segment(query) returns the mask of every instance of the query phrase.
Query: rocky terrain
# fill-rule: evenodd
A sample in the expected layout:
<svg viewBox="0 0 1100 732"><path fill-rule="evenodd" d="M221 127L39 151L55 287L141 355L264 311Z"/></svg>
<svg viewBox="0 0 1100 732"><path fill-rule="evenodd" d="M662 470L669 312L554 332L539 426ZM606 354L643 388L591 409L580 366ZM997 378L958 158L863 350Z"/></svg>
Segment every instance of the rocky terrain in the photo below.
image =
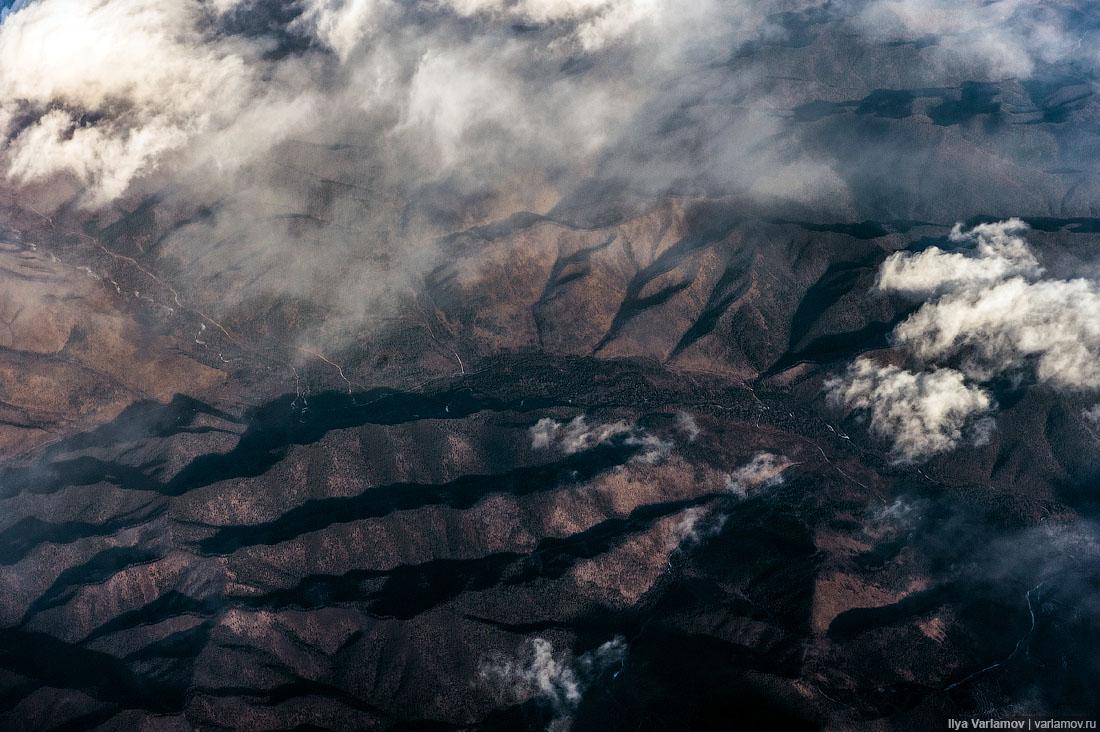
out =
<svg viewBox="0 0 1100 732"><path fill-rule="evenodd" d="M3 730L514 730L945 729L947 718L1100 715L1100 536L1096 487L1100 475L1095 268L1100 222L1096 169L1096 83L1089 67L1042 57L1042 69L1005 73L931 55L950 39L887 39L853 28L846 4L785 3L758 40L740 42L682 79L679 105L637 122L639 145L584 158L582 175L529 182L522 171L483 190L462 182L395 182L370 135L286 136L226 189L158 171L103 203L71 169L0 184L0 725ZM225 33L266 38L263 59L291 58L321 43L293 35L302 5L293 3ZM768 121L754 144L715 144L747 135L740 110L750 102ZM81 118L70 139L114 113L114 102ZM1020 335L993 316L1018 314L1033 330ZM516 24L507 32L539 35L555 25ZM1069 3L1048 4L1088 28ZM923 265L938 266L931 285L915 276ZM913 330L931 312L939 329ZM1020 299L985 300L1023 287ZM732 81L752 76L751 95Z"/></svg>
<svg viewBox="0 0 1100 732"><path fill-rule="evenodd" d="M4 727L12 729L391 729L518 729L572 720L575 729L703 729L765 721L795 728L932 725L945 716L1007 708L1026 699L1086 715L1096 694L1091 653L1096 628L1081 607L1096 590L1083 562L1096 555L1096 537L1079 535L1070 517L1089 508L1095 434L1065 399L1035 388L1007 398L997 437L919 467L894 464L876 439L821 397L823 377L860 350L883 349L905 306L864 295L886 255L946 232L935 224L869 223L835 227L770 221L725 201L667 199L613 224L586 227L550 216L522 215L448 237L455 265L433 271L419 303L385 337L340 355L301 359L256 347L264 326L220 326L159 278L156 262L95 250L103 235L7 245L4 271L25 310L9 313L6 381L1 539ZM1048 222L1050 246L1074 251L1081 222ZM462 256L475 248L478 268L465 268Z"/></svg>

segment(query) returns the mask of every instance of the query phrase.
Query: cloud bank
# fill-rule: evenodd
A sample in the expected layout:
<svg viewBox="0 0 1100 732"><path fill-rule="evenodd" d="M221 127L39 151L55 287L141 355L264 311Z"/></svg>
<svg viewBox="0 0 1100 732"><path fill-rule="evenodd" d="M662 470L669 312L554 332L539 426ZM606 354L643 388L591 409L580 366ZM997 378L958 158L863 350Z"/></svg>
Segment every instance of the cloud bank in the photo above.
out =
<svg viewBox="0 0 1100 732"><path fill-rule="evenodd" d="M263 62L261 45L205 30L219 21L220 12L209 4L190 0L86 3L75 0L42 0L30 3L10 15L0 27L0 129L6 130L4 152L10 177L19 182L44 180L66 173L88 188L81 199L88 206L104 205L123 195L134 181L162 167L171 158L187 152L197 160L220 166L237 164L279 142L303 123L323 97L294 86L291 70Z"/></svg>
<svg viewBox="0 0 1100 732"><path fill-rule="evenodd" d="M978 290L1014 276L1029 276L1033 278L1042 275L1043 270L1022 236L1029 227L1020 219L1011 219L1006 222L983 224L965 232L961 224L956 224L948 238L954 244L976 243L973 251L947 251L934 247L917 254L900 252L890 255L881 266L877 281L877 288L882 291L897 293L915 299L923 299L944 294Z"/></svg>
<svg viewBox="0 0 1100 732"><path fill-rule="evenodd" d="M869 415L871 431L891 441L894 458L904 462L917 461L954 448L964 439L964 431L976 418L989 412L993 403L991 397L981 388L967 384L963 374L950 368L940 368L925 372L910 372L891 365L881 365L867 358L851 364L844 377L828 382L826 388L832 400L853 409L866 410Z"/></svg>
<svg viewBox="0 0 1100 732"><path fill-rule="evenodd" d="M916 461L953 448L966 439L980 444L989 434L991 423L984 418L995 406L985 385L997 378L1032 378L1058 389L1091 392L1100 388L1100 284L1088 278L1059 279L1048 277L1024 238L1028 226L1016 218L1004 222L979 225L966 232L957 224L949 239L956 244L974 244L972 249L948 252L935 247L920 253L895 253L882 264L877 289L927 301L893 331L893 342L913 359L917 370L910 371L864 358L850 365L844 377L827 382L826 389L833 401L868 412L872 431L892 441L895 458L905 461Z"/></svg>
<svg viewBox="0 0 1100 732"><path fill-rule="evenodd" d="M69 175L81 188L80 202L91 208L185 179L209 187L220 177L256 179L255 166L291 139L322 145L352 145L364 156L373 186L409 196L409 189L444 181L461 189L559 187L593 175L630 177L634 186L656 190L699 183L789 200L843 202L845 183L827 157L813 154L782 120L792 103L791 90L776 87L775 60L751 55L766 43L786 44L816 22L820 33L875 42L934 40L920 63L900 67L950 79L1033 75L1037 65L1067 61L1093 67L1085 37L1100 20L1067 6L1024 0L949 3L882 0L822 4L787 0L679 3L668 0L442 0L401 4L392 0L169 0L19 1L10 7L0 28L0 161L11 179L25 183ZM936 70L934 54L951 56L954 71Z"/></svg>
<svg viewBox="0 0 1100 732"><path fill-rule="evenodd" d="M171 179L187 173L208 177L234 172L264 157L291 136L322 141L352 132L363 136L386 183L419 184L456 175L470 184L522 174L550 178L596 162L595 156L614 145L640 108L668 90L662 86L692 65L684 55L688 44L725 43L759 35L763 15L749 3L696 3L689 11L666 0L531 0L517 3L494 0L444 0L428 3L397 3L384 0L308 0L286 8L266 0L101 0L39 0L14 7L0 29L0 118L7 175L19 183L69 175L84 187L81 202L92 207L107 205L156 172Z"/></svg>

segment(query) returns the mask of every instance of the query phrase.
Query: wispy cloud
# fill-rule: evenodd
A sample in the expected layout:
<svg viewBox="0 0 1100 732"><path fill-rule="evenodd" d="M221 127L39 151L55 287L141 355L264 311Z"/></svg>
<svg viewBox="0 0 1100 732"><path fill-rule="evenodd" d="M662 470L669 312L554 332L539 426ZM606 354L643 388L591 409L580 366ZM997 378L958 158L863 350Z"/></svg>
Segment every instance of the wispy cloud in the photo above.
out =
<svg viewBox="0 0 1100 732"><path fill-rule="evenodd" d="M679 412L677 416L677 426L687 437L689 442L695 442L702 431L693 415L687 412Z"/></svg>
<svg viewBox="0 0 1100 732"><path fill-rule="evenodd" d="M736 469L727 477L726 490L741 498L745 498L765 489L781 485L784 481L782 472L793 464L789 459L769 452L758 452L749 461Z"/></svg>
<svg viewBox="0 0 1100 732"><path fill-rule="evenodd" d="M568 650L557 651L549 640L540 637L531 639L525 643L514 657L498 655L483 661L479 671L481 680L508 704L517 704L535 698L549 705L555 713L550 728L563 731L569 728L573 715L590 683L609 669L622 661L628 650L624 637L617 636L592 650L575 657Z"/></svg>
<svg viewBox="0 0 1100 732"><path fill-rule="evenodd" d="M873 0L865 3L848 3L855 10L854 23L873 38L889 41L933 40L931 53L947 72L978 67L989 74L1000 77L1029 77L1039 65L1071 61L1095 64L1099 58L1092 46L1083 43L1088 24L1071 4L1036 0Z"/></svg>
<svg viewBox="0 0 1100 732"><path fill-rule="evenodd" d="M621 420L600 424L590 424L584 415L580 415L567 422L559 422L550 418L542 418L529 429L532 440L532 449L556 449L568 455L592 448L615 439L621 440L623 444L637 449L637 453L630 460L636 463L654 464L667 457L673 447L672 440L667 440Z"/></svg>

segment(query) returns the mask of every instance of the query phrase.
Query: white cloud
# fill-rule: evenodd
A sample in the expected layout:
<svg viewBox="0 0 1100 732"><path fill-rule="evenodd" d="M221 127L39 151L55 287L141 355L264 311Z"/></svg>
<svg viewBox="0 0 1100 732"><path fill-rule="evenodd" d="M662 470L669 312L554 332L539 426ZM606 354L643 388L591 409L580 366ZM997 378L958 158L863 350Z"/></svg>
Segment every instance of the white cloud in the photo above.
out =
<svg viewBox="0 0 1100 732"><path fill-rule="evenodd" d="M970 379L985 380L1033 363L1038 379L1060 387L1095 389L1100 386L1100 296L1095 283L1083 279L1028 282L1020 278L1013 278L982 289L977 289L946 296L924 306L895 330L897 341L927 362L940 362L957 357L962 361L960 368Z"/></svg>
<svg viewBox="0 0 1100 732"><path fill-rule="evenodd" d="M566 39L587 51L597 50L624 37L642 25L669 21L675 8L664 0L522 0L518 2L505 2L501 0L444 0L443 4L448 5L462 16L483 15L505 17L514 22L533 24L566 23L573 27Z"/></svg>
<svg viewBox="0 0 1100 732"><path fill-rule="evenodd" d="M528 1L520 3L469 1L439 2L438 7L460 16L476 16L490 25L465 38L433 30L416 32L414 12L386 0L311 0L289 30L309 35L337 54L345 69L334 73L313 53L272 61L264 42L219 30L219 17L232 10L250 11L233 0L205 3L200 0L37 0L9 14L0 29L0 121L29 120L21 129L7 129L8 174L18 182L40 180L64 171L90 187L84 203L101 206L124 194L132 182L181 159L215 165L245 157L232 143L269 150L295 131L339 123L357 103L363 112L400 119L399 136L412 136L410 151L432 145L440 158L434 165L449 170L526 145L581 157L593 153L639 102L629 68L623 68L623 85L612 75L591 84L572 79L536 84L526 70L540 63L529 42L510 40L501 32L515 22L543 23L556 30L551 37L590 50L626 36L641 23L667 28L675 11L668 3L619 0ZM646 44L679 43L672 35L650 34ZM407 31L425 36L410 44Z"/></svg>
<svg viewBox="0 0 1100 732"><path fill-rule="evenodd" d="M532 449L548 449L555 448L568 455L587 450L619 437L623 444L639 449L630 461L634 463L655 464L669 455L673 447L673 443L620 420L611 423L589 424L584 415L580 415L567 422L558 422L550 418L542 418L528 430L532 439Z"/></svg>
<svg viewBox="0 0 1100 732"><path fill-rule="evenodd" d="M881 290L929 300L893 331L894 343L913 357L920 370L912 372L862 359L851 365L845 377L826 384L834 401L869 411L873 431L893 440L897 458L916 461L955 447L965 438L979 444L990 439L991 419L976 419L992 411L994 404L982 385L999 376L1029 372L1040 381L1061 389L1100 390L1100 287L1091 279L1051 279L1024 239L1027 226L1017 218L1002 222L981 225L965 231L957 224L949 237L957 244L974 242L973 251L947 252L935 247L918 254L894 254L884 262L877 285Z"/></svg>
<svg viewBox="0 0 1100 732"><path fill-rule="evenodd" d="M639 453L632 457L630 461L634 463L641 463L651 465L655 464L666 458L671 452L674 445L670 440L665 440L651 434L643 432L629 435L625 440L626 445L640 448Z"/></svg>
<svg viewBox="0 0 1100 732"><path fill-rule="evenodd" d="M1023 238L1028 226L1016 218L1002 223L984 224L964 233L958 224L950 235L953 242L976 241L973 253L946 253L934 247L918 255L890 257L883 267L878 286L884 290L933 298L894 330L895 340L927 364L954 361L969 380L982 381L1031 365L1040 380L1065 388L1100 389L1100 291L1094 281L1081 278L1065 280L1042 277L1045 272Z"/></svg>
<svg viewBox="0 0 1100 732"><path fill-rule="evenodd" d="M396 178L394 189L455 176L499 182L515 175L589 175L595 165L649 187L698 175L715 176L770 200L777 196L805 200L844 199L847 184L825 160L775 149L781 128L768 102L730 103L759 80L748 66L715 79L698 72L723 61L747 41L779 37L785 32L772 13L792 9L790 3L650 0L436 0L413 4L382 0L302 0L302 15L278 33L296 35L292 53L273 54L270 28L251 35L229 30L223 16L247 19L260 4L233 0L40 0L16 5L0 28L0 122L21 121L5 134L8 173L18 181L40 180L64 171L89 186L84 203L97 206L119 198L135 182L155 173L171 178L184 172L242 166L292 136L325 145L342 134L356 134L365 147L378 146L379 168L371 177ZM880 0L855 9L857 26L877 37L940 34L948 46L956 36L986 55L983 37L1023 38L1026 58L1066 57L1060 16L1032 12L1038 5L1017 0L953 3ZM691 118L691 139L677 140L666 118L679 110L682 123ZM689 163L683 153L686 144L699 151ZM696 113L719 108L730 114Z"/></svg>
<svg viewBox="0 0 1100 732"><path fill-rule="evenodd" d="M568 729L571 713L577 708L586 689L593 680L615 664L621 663L627 653L627 645L624 638L618 636L596 648L576 657L567 651L556 652L551 642L543 638L532 638L521 648L518 659L498 656L485 660L480 666L480 678L507 703L516 705L536 697L551 705L555 713L554 729Z"/></svg>
<svg viewBox="0 0 1100 732"><path fill-rule="evenodd" d="M348 59L359 42L376 32L382 15L393 6L389 0L308 0L305 5L305 12L295 23L300 27L304 27L344 60Z"/></svg>
<svg viewBox="0 0 1100 732"><path fill-rule="evenodd" d="M749 462L736 469L727 478L726 489L738 497L745 498L759 491L783 484L782 472L792 464L787 458L767 452L759 452L751 458Z"/></svg>
<svg viewBox="0 0 1100 732"><path fill-rule="evenodd" d="M419 57L400 103L401 124L393 132L433 151L432 165L447 171L470 165L498 164L528 152L537 156L567 155L571 158L586 158L598 152L639 101L637 92L623 87L617 100L608 96L618 83L589 84L526 78L523 69L530 64L530 47L513 39L477 39L458 47L446 46L428 49Z"/></svg>
<svg viewBox="0 0 1100 732"><path fill-rule="evenodd" d="M542 418L528 430L532 439L532 449L548 449L552 444L561 427L560 423L550 418Z"/></svg>
<svg viewBox="0 0 1100 732"><path fill-rule="evenodd" d="M831 399L850 408L868 410L872 431L893 441L893 457L902 462L917 461L956 447L964 438L964 429L992 408L992 398L981 388L968 384L960 372L946 368L914 373L889 365L879 364L869 359L862 359L850 365L844 377L829 381L825 388Z"/></svg>
<svg viewBox="0 0 1100 732"><path fill-rule="evenodd" d="M973 252L946 252L934 246L920 253L899 252L887 257L880 269L877 282L878 289L921 299L931 296L983 287L1015 275L1039 276L1044 271L1021 236L1029 227L1018 218L1003 222L984 224L965 232L959 223L951 230L950 239L954 243L977 242Z"/></svg>
<svg viewBox="0 0 1100 732"><path fill-rule="evenodd" d="M445 0L410 5L389 0L304 0L300 17L273 32L255 4L236 0L37 0L9 14L0 28L0 115L8 176L25 183L67 172L86 186L85 205L102 206L124 195L134 183L156 173L173 181L191 175L200 179L254 162L290 137L328 144L333 136L354 134L378 156L376 173L397 189L458 175L482 185L517 175L556 177L563 170L588 174L596 155L615 144L647 101L665 106L666 83L693 67L688 55L710 42L722 53L767 31L767 8L747 3L700 2L687 7L669 0ZM293 37L294 52L272 53L274 33ZM255 33L240 33L234 24L249 24L252 15L266 26ZM574 73L564 70L580 56L592 73ZM516 24L531 26L532 32L516 33Z"/></svg>
<svg viewBox="0 0 1100 732"><path fill-rule="evenodd" d="M80 126L71 115L61 110L52 110L43 115L34 125L22 131L12 142L9 151L9 174L19 181L32 181L46 178L60 170L69 172L82 182L97 181L96 189L89 199L90 203L103 203L122 194L134 178L152 170L162 155L183 146L187 138L185 131L170 124L154 123L131 129L109 129L102 126Z"/></svg>
<svg viewBox="0 0 1100 732"><path fill-rule="evenodd" d="M583 414L567 422L558 422L550 418L541 418L530 430L533 449L546 449L555 446L567 455L589 449L612 439L632 432L633 428L624 421L620 420L612 423L590 425Z"/></svg>
<svg viewBox="0 0 1100 732"><path fill-rule="evenodd" d="M278 142L305 117L306 100L282 97L278 81L268 76L258 58L262 49L254 44L213 35L204 30L218 13L197 0L143 0L87 2L80 0L38 0L11 14L0 26L0 119L8 120L6 153L9 176L20 182L35 181L66 172L90 187L83 202L98 206L121 196L133 181L154 171L169 157L194 144L218 148L204 154L224 160L225 134L231 134L235 157L248 139L265 138L263 150ZM267 122L259 127L253 124L261 111ZM11 129L11 119L26 120L20 128Z"/></svg>
<svg viewBox="0 0 1100 732"><path fill-rule="evenodd" d="M683 544L692 545L697 545L721 533L728 519L727 515L698 506L684 510L680 515L679 520L673 529L669 545L669 551L673 550Z"/></svg>

